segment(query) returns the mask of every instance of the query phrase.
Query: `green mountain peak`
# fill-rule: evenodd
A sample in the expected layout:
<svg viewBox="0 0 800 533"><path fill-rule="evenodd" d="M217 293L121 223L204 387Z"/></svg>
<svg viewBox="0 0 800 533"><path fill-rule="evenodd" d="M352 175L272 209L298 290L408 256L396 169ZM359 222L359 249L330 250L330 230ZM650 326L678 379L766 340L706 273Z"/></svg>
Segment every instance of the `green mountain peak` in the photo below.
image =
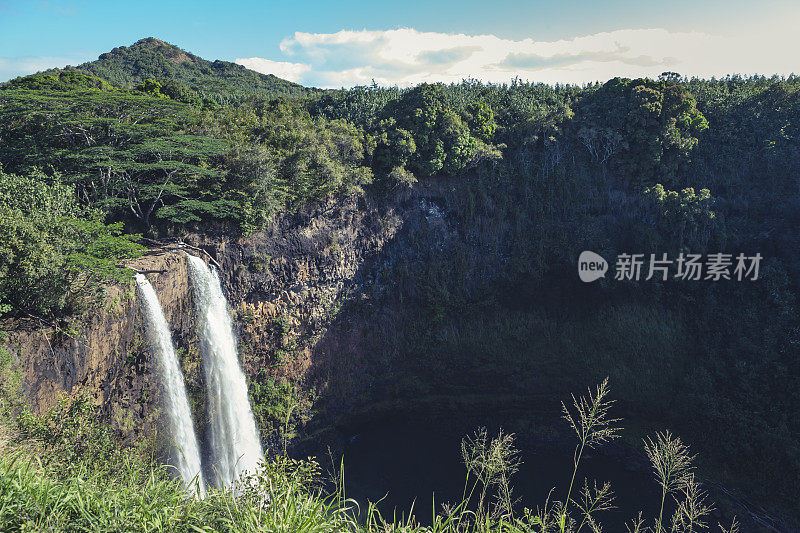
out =
<svg viewBox="0 0 800 533"><path fill-rule="evenodd" d="M220 60L209 61L168 42L154 37L145 37L128 46L120 46L100 55L97 60L66 68L102 79L115 86L123 88L133 88L148 79L160 81L173 80L184 84L201 95L235 97L251 94L280 94L303 95L314 90L269 74L262 74L232 62ZM58 74L62 69L54 69L46 73Z"/></svg>

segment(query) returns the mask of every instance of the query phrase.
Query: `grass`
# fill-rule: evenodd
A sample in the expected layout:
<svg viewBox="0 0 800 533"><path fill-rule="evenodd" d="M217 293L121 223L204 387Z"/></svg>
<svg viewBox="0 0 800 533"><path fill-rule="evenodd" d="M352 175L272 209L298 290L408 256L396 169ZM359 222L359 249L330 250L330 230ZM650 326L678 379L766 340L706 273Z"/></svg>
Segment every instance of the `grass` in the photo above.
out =
<svg viewBox="0 0 800 533"><path fill-rule="evenodd" d="M575 483L581 464L582 452L618 435L618 420L610 418L609 386L605 381L594 391L574 399L572 408L564 407L564 417L578 436L573 471L564 473L571 486L564 502L547 499L539 509L518 509L513 493L513 478L520 464L512 433L490 437L483 428L462 441L462 457L466 472L462 501L440 504L429 525L420 525L412 509L401 517L383 517L373 502L362 510L356 502L345 497L343 464L333 490L324 488L316 461L291 459L284 453L269 459L230 490L210 490L202 500L171 476L170 467L158 463L153 439L125 448L114 442L105 426L99 420L88 396L63 397L49 413L39 416L28 411L14 386L2 389L3 418L0 435L0 531L150 532L171 531L204 532L411 532L560 533L599 532L602 512L614 506L612 486L584 480L580 491ZM639 533L689 533L706 531L710 507L692 472L693 457L681 441L665 431L644 442L663 496L660 516L635 518L629 530ZM675 500L676 511L666 526L663 502L668 495ZM3 378L13 378L7 356L0 367ZM722 531L737 531L736 526Z"/></svg>
<svg viewBox="0 0 800 533"><path fill-rule="evenodd" d="M131 463L123 464L113 479L109 479L89 461L71 467L70 477L62 477L58 463L45 465L35 457L29 457L21 451L4 457L0 464L0 531L124 531L128 530L149 531L192 531L202 527L203 517L198 511L199 503L190 498L160 469L153 469L145 476Z"/></svg>

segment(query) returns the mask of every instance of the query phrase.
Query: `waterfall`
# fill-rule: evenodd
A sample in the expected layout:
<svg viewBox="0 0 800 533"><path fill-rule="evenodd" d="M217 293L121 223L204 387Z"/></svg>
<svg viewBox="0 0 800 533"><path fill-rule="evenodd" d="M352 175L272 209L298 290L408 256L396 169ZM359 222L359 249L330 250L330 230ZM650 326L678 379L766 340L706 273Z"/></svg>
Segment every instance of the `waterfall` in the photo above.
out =
<svg viewBox="0 0 800 533"><path fill-rule="evenodd" d="M135 278L141 300L144 305L144 315L146 322L146 335L151 349L157 356L164 392L166 409L170 427L176 449L175 458L176 466L182 479L188 488L193 486L195 477L198 481L200 496L204 493L204 484L202 476L199 450L183 377L173 345L169 327L154 289L144 275L136 274Z"/></svg>
<svg viewBox="0 0 800 533"><path fill-rule="evenodd" d="M239 364L234 333L225 298L218 275L202 260L187 253L195 301L206 385L210 425L210 446L216 485L220 487L227 487L245 471L253 471L263 457L258 431L249 401L246 380Z"/></svg>

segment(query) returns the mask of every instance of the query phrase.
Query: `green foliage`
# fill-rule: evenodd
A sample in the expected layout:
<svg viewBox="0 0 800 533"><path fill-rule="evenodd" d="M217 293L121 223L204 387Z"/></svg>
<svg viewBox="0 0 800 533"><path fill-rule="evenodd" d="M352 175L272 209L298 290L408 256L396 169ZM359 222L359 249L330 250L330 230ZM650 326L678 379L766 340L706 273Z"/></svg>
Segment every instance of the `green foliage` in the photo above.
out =
<svg viewBox="0 0 800 533"><path fill-rule="evenodd" d="M492 108L485 101L479 101L469 105L467 111L469 115L468 122L471 132L478 138L487 143L491 142L497 128Z"/></svg>
<svg viewBox="0 0 800 533"><path fill-rule="evenodd" d="M292 101L255 99L238 107L201 112L179 100L191 100L191 94L181 92L181 85L146 80L134 94L119 93L111 94L67 93L62 96L7 90L0 97L6 104L0 114L2 144L0 158L7 170L19 173L36 168L58 169L76 188L80 201L103 209L113 220L134 221L143 229L154 232L156 227L184 226L220 219L237 225L246 233L260 228L277 210L294 209L306 203L326 200L330 195L360 193L372 180L372 172L364 163L367 156L363 133L346 121L312 118L303 107Z"/></svg>
<svg viewBox="0 0 800 533"><path fill-rule="evenodd" d="M294 384L284 379L275 379L270 377L264 372L252 380L248 388L250 400L258 426L261 430L283 431L299 400L299 392Z"/></svg>
<svg viewBox="0 0 800 533"><path fill-rule="evenodd" d="M37 74L16 78L6 83L0 85L0 90L20 89L24 90L47 91L56 91L60 92L80 90L88 90L92 89L108 91L111 90L117 90L117 88L100 78L88 75L72 70L66 70L64 71L55 71L51 74Z"/></svg>
<svg viewBox="0 0 800 533"><path fill-rule="evenodd" d="M78 205L70 188L41 175L19 176L0 172L0 298L11 314L51 318L80 310L99 288L101 282L120 280L128 274L116 265L120 260L137 256L143 248L135 243L138 236L123 234L121 224L104 225L101 213Z"/></svg>
<svg viewBox="0 0 800 533"><path fill-rule="evenodd" d="M163 98L168 97L160 91L162 87L160 83L154 80L148 78L141 83L135 87L135 90L143 93L149 96L159 98Z"/></svg>
<svg viewBox="0 0 800 533"><path fill-rule="evenodd" d="M392 164L387 168L392 168L401 164L404 158L409 159L409 169L423 177L431 176L438 173L453 174L465 168L477 153L477 142L471 135L468 127L457 113L448 108L444 96L442 86L436 85L422 84L405 93L397 100L389 104L384 111L384 115L397 121L398 130L390 146L396 152L390 159ZM413 141L413 146L407 138L409 132ZM392 124L385 121L381 125Z"/></svg>
<svg viewBox="0 0 800 533"><path fill-rule="evenodd" d="M179 81L172 79L155 80L148 78L132 89L154 98L167 98L196 106L200 106L205 105L198 93Z"/></svg>
<svg viewBox="0 0 800 533"><path fill-rule="evenodd" d="M648 188L644 192L645 197L655 211L655 223L657 227L657 236L669 236L669 242L660 242L653 249L679 251L692 250L696 252L704 250L708 241L715 214L710 208L713 202L709 189L701 189L698 194L691 188L686 188L679 192L666 190L660 183Z"/></svg>
<svg viewBox="0 0 800 533"><path fill-rule="evenodd" d="M592 127L607 128L612 132L621 136L625 143L623 154L616 161L617 167L623 175L638 185L649 185L658 181L673 186L689 162L692 151L698 143L698 135L708 128L708 121L696 107L696 101L682 84L667 80L655 81L644 79L631 80L615 78L596 90L590 92L578 105L578 116L581 122L588 122Z"/></svg>
<svg viewBox="0 0 800 533"><path fill-rule="evenodd" d="M378 134L370 139L375 145L373 152L373 166L379 171L389 171L396 168L402 168L409 164L411 159L417 152L416 143L412 134L408 131L397 127L395 118L381 120L378 126Z"/></svg>
<svg viewBox="0 0 800 533"><path fill-rule="evenodd" d="M164 95L174 100L198 106L202 105L203 103L198 93L190 88L185 84L173 79L158 80L160 85L159 91Z"/></svg>
<svg viewBox="0 0 800 533"><path fill-rule="evenodd" d="M315 95L309 105L310 112L316 116L323 116L333 119L343 119L370 130L376 125L385 106L399 97L402 91L396 87L383 88L374 83L369 86L357 86L350 89L328 90Z"/></svg>
<svg viewBox="0 0 800 533"><path fill-rule="evenodd" d="M376 86L358 87L348 91L335 91L322 95L311 102L310 108L313 113L337 119L349 119L366 130L366 147L370 163L384 189L389 191L412 184L412 176L427 177L438 175L455 175L475 167L485 161L493 161L502 158L500 152L490 144L497 127L492 108L486 102L478 101L460 108L454 108L451 104L448 88L442 85L423 84L408 90L380 89Z"/></svg>
<svg viewBox="0 0 800 533"><path fill-rule="evenodd" d="M20 431L24 437L34 439L40 443L51 453L51 457L63 461L65 465L78 465L81 461L92 460L97 462L100 469L112 461L116 453L116 447L111 434L106 427L98 423L92 398L85 395L80 395L74 398L62 394L55 405L44 415L37 415L26 409L19 415L18 422ZM68 468L63 474L68 477L71 473Z"/></svg>
<svg viewBox="0 0 800 533"><path fill-rule="evenodd" d="M83 203L101 208L116 220L133 219L148 230L162 207L179 206L166 210L161 218L179 223L196 220L209 213L225 218L236 218L236 210L231 210L229 195L222 192L223 172L215 167L230 147L223 141L196 134L190 129L197 126L198 116L190 106L163 98L156 99L120 93L45 95L14 91L0 94L5 104L0 119L5 126L0 134L4 141L0 156L7 171L27 172L34 168L48 168L62 172L66 180L75 184L79 198ZM150 88L158 91L157 83Z"/></svg>
<svg viewBox="0 0 800 533"><path fill-rule="evenodd" d="M411 189L417 181L416 177L402 166L395 166L389 173L387 177L388 185L393 189Z"/></svg>
<svg viewBox="0 0 800 533"><path fill-rule="evenodd" d="M8 350L0 345L0 420L8 420L15 416L23 407L22 384L21 374L16 366L14 357ZM7 335L4 331L0 330L0 342L7 340Z"/></svg>
<svg viewBox="0 0 800 533"><path fill-rule="evenodd" d="M257 100L236 109L220 111L214 128L221 127L227 136L234 134L235 148L229 153L226 165L229 169L228 181L241 196L243 226L247 230L259 229L276 211L284 209L292 210L306 203L323 201L332 195L346 195L362 193L364 187L372 181L372 170L363 164L367 153L361 132L354 126L342 120L328 120L321 118L312 118L305 108L292 101L278 99L269 101Z"/></svg>

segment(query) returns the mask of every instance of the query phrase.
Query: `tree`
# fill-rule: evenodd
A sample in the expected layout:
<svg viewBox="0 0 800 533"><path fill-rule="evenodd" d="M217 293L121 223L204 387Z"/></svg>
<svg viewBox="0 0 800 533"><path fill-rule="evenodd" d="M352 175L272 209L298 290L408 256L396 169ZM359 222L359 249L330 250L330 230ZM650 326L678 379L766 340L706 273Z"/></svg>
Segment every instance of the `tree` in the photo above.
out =
<svg viewBox="0 0 800 533"><path fill-rule="evenodd" d="M644 190L644 196L649 203L651 219L661 235L666 237L673 250L683 251L684 247L697 251L704 249L710 236L711 225L716 215L710 208L714 201L708 189L701 189L697 194L693 188L686 188L678 192L665 189L661 184L657 184Z"/></svg>
<svg viewBox="0 0 800 533"><path fill-rule="evenodd" d="M152 97L163 98L168 97L161 92L161 83L158 82L152 79L147 79L135 87L135 91L136 90L145 94Z"/></svg>
<svg viewBox="0 0 800 533"><path fill-rule="evenodd" d="M691 154L698 142L698 136L708 128L708 122L696 106L695 100L684 87L670 76L659 82L646 79L631 80L615 78L582 99L579 105L576 120L584 124L578 134L580 140L595 158L593 143L601 135L606 139L613 140L619 154L614 160L614 168L635 186L642 188L660 182L674 187L691 159Z"/></svg>
<svg viewBox="0 0 800 533"><path fill-rule="evenodd" d="M6 126L1 129L0 159L9 171L25 174L39 167L63 172L65 180L75 184L79 199L85 204L103 209L115 220L133 220L149 231L155 220L200 220L200 213L215 211L197 202L226 202L225 195L214 196L213 183L221 180L225 172L218 168L230 146L226 141L199 134L198 109L165 97L154 97L119 92L67 93L49 96L20 91L0 92L4 104L0 109L0 121ZM160 83L143 83L143 88L151 94L159 93ZM170 208L161 215L162 208Z"/></svg>
<svg viewBox="0 0 800 533"><path fill-rule="evenodd" d="M484 155L491 153L480 138L473 135L465 119L449 105L443 85L422 84L402 94L397 100L389 102L384 109L380 126L383 130L379 135L387 140L378 146L378 163L390 169L402 165L422 177L432 176L439 173L453 175L484 159ZM477 135L490 139L496 127L491 109L487 105L475 104L467 115L467 120L472 122ZM397 132L392 133L395 123Z"/></svg>
<svg viewBox="0 0 800 533"><path fill-rule="evenodd" d="M76 201L72 188L59 183L57 178L49 178L43 175L19 176L0 172L0 304L7 313L18 316L32 315L49 319L80 310L97 291L100 282L120 280L130 273L117 267L118 261L139 255L143 249L136 242L138 235L123 235L121 223L107 225L102 222L103 214L97 210L82 208Z"/></svg>
<svg viewBox="0 0 800 533"><path fill-rule="evenodd" d="M490 105L483 101L478 101L471 104L467 107L468 118L467 120L470 130L474 136L487 143L491 142L497 127L495 120L494 113Z"/></svg>

